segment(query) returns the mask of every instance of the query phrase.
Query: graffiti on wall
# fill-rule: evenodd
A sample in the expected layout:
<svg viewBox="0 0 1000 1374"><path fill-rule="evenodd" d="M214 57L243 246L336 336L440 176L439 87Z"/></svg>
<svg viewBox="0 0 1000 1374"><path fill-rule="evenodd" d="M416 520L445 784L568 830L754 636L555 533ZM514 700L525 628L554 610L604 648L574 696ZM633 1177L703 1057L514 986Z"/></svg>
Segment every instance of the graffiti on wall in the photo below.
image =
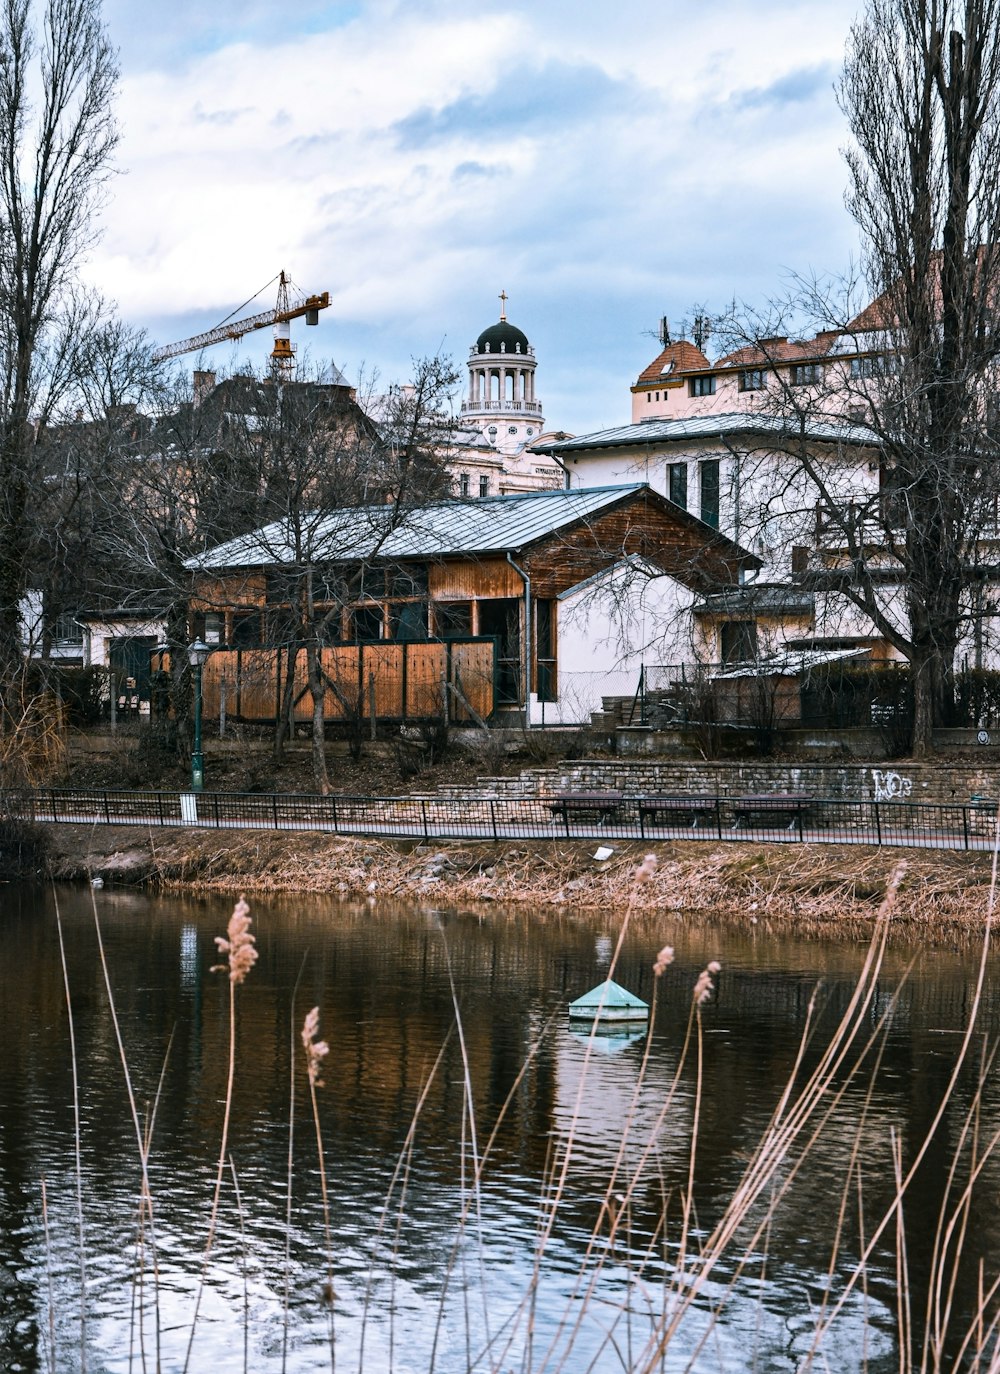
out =
<svg viewBox="0 0 1000 1374"><path fill-rule="evenodd" d="M911 796L912 790L912 780L895 771L889 770L871 769L875 790L875 801L879 802L905 800Z"/></svg>

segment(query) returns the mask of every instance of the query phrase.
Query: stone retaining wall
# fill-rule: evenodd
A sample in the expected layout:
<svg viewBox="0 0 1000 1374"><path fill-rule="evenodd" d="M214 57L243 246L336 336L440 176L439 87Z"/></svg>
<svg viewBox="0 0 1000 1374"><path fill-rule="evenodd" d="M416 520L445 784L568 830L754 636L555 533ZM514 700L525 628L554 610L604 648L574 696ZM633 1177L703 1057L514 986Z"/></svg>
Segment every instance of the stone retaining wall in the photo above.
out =
<svg viewBox="0 0 1000 1374"><path fill-rule="evenodd" d="M617 789L628 795L659 793L723 796L752 793L789 792L830 799L908 800L932 804L968 802L973 795L1000 798L1000 766L905 762L831 765L770 763L765 761L725 762L691 762L662 759L596 759L528 769L515 778L479 778L475 788L441 786L433 794L440 797L484 796L513 797L544 795L566 791Z"/></svg>

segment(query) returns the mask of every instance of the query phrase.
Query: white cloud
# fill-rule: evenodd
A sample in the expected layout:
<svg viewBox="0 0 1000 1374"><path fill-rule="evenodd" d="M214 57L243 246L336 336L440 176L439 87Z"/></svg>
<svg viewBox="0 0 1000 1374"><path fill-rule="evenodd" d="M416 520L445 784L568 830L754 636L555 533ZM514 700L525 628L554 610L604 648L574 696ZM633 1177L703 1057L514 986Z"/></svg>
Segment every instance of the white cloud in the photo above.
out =
<svg viewBox="0 0 1000 1374"><path fill-rule="evenodd" d="M629 384L652 345L639 331L689 304L774 288L779 267L841 267L853 239L840 203L842 127L830 87L854 5L832 0L820 7L789 3L688 5L517 3L483 14L458 4L366 2L334 7L336 26L318 30L325 7L307 3L291 27L272 27L274 7L225 5L215 18L233 24L229 42L194 24L189 49L151 15L150 50L166 55L155 65L130 57L136 42L125 43L123 166L91 276L127 313L177 337L210 325L284 266L307 290L331 289L335 302L319 335L334 338L337 360L349 367L365 356L390 375L447 337L458 358L493 313L501 285L511 293L511 312L539 348L539 384L551 423L579 430L627 415ZM604 386L578 387L579 367L605 348ZM598 300L607 316L598 323L589 312Z"/></svg>

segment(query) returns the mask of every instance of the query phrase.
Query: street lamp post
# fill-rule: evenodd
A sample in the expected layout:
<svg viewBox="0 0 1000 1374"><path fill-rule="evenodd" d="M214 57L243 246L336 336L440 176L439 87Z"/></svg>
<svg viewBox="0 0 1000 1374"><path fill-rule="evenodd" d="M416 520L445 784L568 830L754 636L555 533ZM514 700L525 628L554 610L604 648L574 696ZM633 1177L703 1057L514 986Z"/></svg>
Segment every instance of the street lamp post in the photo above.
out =
<svg viewBox="0 0 1000 1374"><path fill-rule="evenodd" d="M203 790L204 774L204 761L202 749L202 669L211 651L210 646L197 638L188 647L187 653L193 676L194 700L194 733L192 755L192 791L198 793Z"/></svg>

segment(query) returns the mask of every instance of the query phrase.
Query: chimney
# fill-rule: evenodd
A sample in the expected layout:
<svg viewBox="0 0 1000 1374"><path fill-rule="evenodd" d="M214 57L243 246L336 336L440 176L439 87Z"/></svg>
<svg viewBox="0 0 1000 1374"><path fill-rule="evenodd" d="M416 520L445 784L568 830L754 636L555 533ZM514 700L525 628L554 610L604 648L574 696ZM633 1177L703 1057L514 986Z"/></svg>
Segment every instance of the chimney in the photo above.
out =
<svg viewBox="0 0 1000 1374"><path fill-rule="evenodd" d="M214 371L204 370L195 370L193 374L194 406L198 407L214 389L216 382L216 375Z"/></svg>

